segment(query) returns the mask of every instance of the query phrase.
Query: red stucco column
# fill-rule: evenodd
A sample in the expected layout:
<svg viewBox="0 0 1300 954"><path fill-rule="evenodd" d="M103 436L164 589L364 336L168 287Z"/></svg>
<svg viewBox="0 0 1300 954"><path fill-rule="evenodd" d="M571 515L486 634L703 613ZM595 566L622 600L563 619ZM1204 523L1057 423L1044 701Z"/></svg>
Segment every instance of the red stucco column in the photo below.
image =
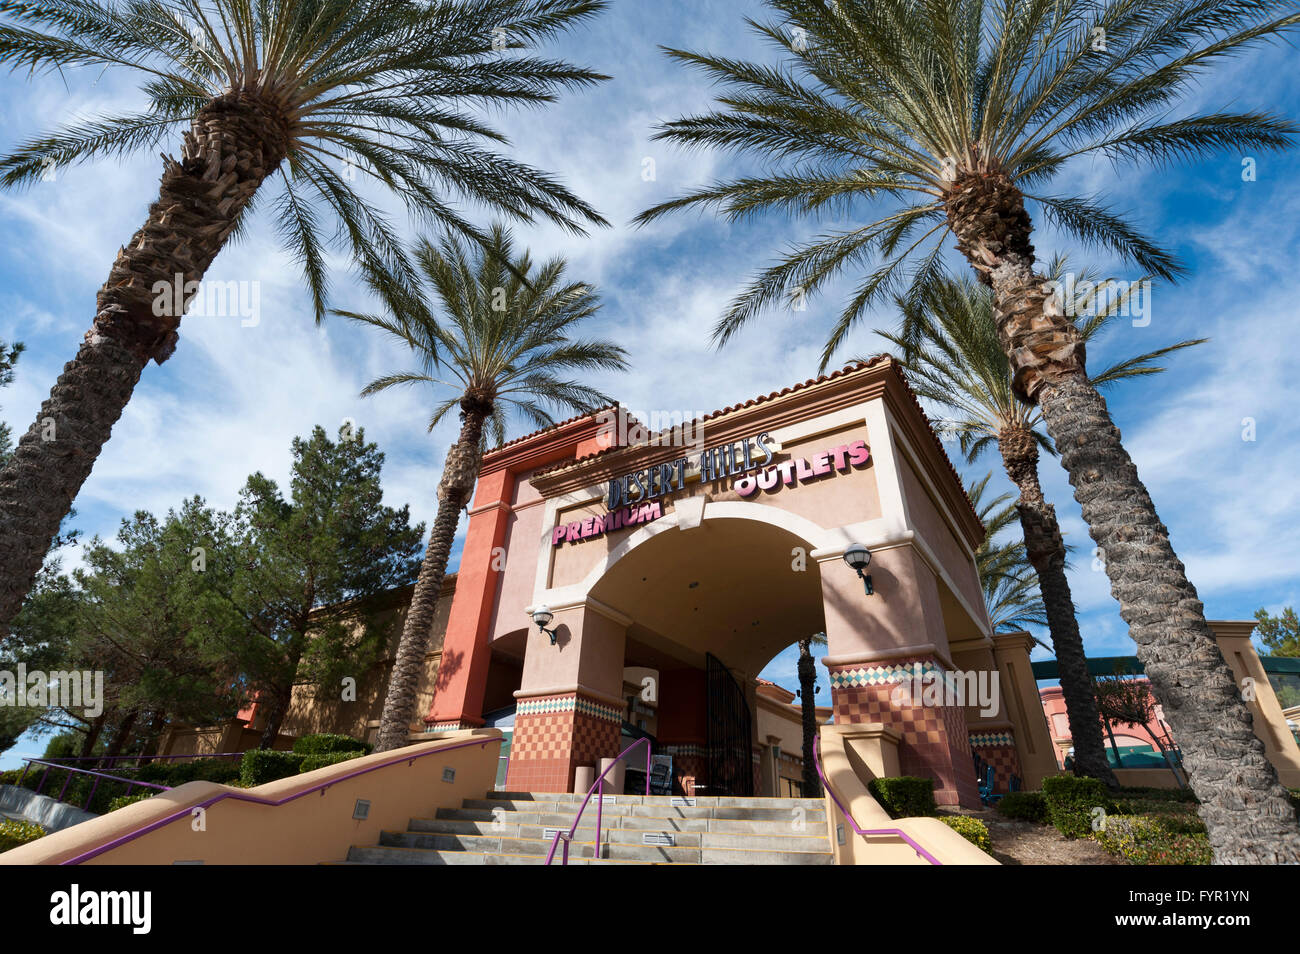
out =
<svg viewBox="0 0 1300 954"><path fill-rule="evenodd" d="M504 469L482 475L479 481L462 554L430 712L424 721L431 731L476 727L483 725L481 714L490 660L489 631L502 561L492 559L494 550L504 545L510 509L509 501L514 488L514 474Z"/></svg>

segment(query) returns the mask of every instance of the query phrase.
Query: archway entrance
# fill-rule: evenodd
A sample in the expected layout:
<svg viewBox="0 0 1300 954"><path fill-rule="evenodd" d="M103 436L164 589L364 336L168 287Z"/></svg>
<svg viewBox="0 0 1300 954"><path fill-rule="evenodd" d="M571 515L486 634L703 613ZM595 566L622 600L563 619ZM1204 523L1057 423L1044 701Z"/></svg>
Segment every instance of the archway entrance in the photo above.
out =
<svg viewBox="0 0 1300 954"><path fill-rule="evenodd" d="M757 677L772 658L802 636L824 629L823 594L817 562L809 558L809 543L787 530L756 519L707 519L689 530L670 529L649 537L617 560L591 588L589 598L629 618L623 644L625 672L635 673L624 692L634 694L649 672L652 702L629 698L629 711L652 709L656 754L670 760L675 794L734 795L775 794L771 765L793 741L788 732L776 733L768 722L781 713L758 698Z"/></svg>

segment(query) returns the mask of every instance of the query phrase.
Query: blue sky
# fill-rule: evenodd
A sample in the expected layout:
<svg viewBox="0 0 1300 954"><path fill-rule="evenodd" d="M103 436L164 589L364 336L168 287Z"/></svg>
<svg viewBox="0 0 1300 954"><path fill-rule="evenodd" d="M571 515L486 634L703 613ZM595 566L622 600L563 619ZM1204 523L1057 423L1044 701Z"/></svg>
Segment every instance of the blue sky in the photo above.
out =
<svg viewBox="0 0 1300 954"><path fill-rule="evenodd" d="M1053 191L1101 196L1179 252L1192 270L1178 286L1155 286L1149 326L1120 325L1089 351L1092 366L1189 337L1210 337L1210 343L1171 358L1169 373L1108 392L1111 411L1211 618L1240 618L1300 601L1300 481L1300 395L1291 330L1298 312L1292 289L1300 260L1300 152L1256 155L1256 181L1242 181L1242 155L1229 154L1165 169L1116 168L1103 160L1077 162ZM706 335L725 303L778 250L817 227L772 216L736 226L693 212L636 231L628 221L646 206L738 168L729 156L682 152L649 140L656 123L708 107L712 90L657 51L659 44L764 59L771 54L747 33L742 17L762 14L758 3L621 3L549 50L615 77L543 111L497 115L516 156L557 174L615 224L584 239L544 226L515 229L538 258L565 254L573 276L596 283L606 305L591 330L617 337L631 352L633 371L597 382L631 409L708 411L811 377L847 283L811 300L805 313L767 314L721 353L710 350ZM261 282L261 321L251 328L234 319L189 318L172 360L149 368L76 504L82 533L111 537L120 519L139 507L160 513L196 492L216 506L229 507L249 472L287 477L290 440L320 422L331 430L350 418L386 451L385 487L389 504L410 503L415 519L431 520L443 454L456 433L453 421L426 435L428 400L416 391L359 398L365 382L406 362L399 348L336 319L316 328L296 271L262 218L247 238L221 252L207 279ZM95 295L120 244L138 228L155 193L161 161L153 154L67 170L23 193L0 193L0 340L26 342L14 384L0 393L0 417L24 430L93 317ZM0 78L0 139L6 149L53 125L139 103L132 77L82 69L28 81L21 75ZM1090 655L1130 654L1132 646L1061 468L1047 459L1041 477L1076 553L1070 579ZM1278 44L1229 61L1196 89L1188 108L1274 111L1300 118L1300 77L1293 48ZM1039 222L1035 245L1042 260L1059 251L1120 279L1139 277L1118 262L1068 243ZM896 317L883 309L852 334L842 357L884 350L871 328L892 326ZM346 308L365 304L342 259L334 261L335 305ZM763 675L791 688L796 686L793 648L775 659ZM994 468L999 488L1010 489L993 457L959 469L973 476ZM1242 440L1246 418L1254 419L1255 440Z"/></svg>

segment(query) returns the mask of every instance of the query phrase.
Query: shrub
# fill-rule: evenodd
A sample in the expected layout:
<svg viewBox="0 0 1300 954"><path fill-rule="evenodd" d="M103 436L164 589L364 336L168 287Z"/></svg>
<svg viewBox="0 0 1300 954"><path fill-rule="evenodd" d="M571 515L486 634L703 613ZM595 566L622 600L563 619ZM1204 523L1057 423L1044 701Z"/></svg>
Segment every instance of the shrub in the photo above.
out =
<svg viewBox="0 0 1300 954"><path fill-rule="evenodd" d="M1157 802L1170 802L1194 804L1198 804L1198 800L1191 789L1170 789L1150 787L1124 787L1112 796L1118 801L1127 800L1135 800Z"/></svg>
<svg viewBox="0 0 1300 954"><path fill-rule="evenodd" d="M240 764L240 781L243 787L252 787L297 774L305 756L296 753L271 750L250 750L245 752Z"/></svg>
<svg viewBox="0 0 1300 954"><path fill-rule="evenodd" d="M1043 779L1042 792L1047 806L1048 820L1067 838L1087 837L1091 832L1095 809L1110 810L1111 803L1108 791L1102 782L1092 778L1059 775Z"/></svg>
<svg viewBox="0 0 1300 954"><path fill-rule="evenodd" d="M206 781L229 784L240 778L241 767L240 759L224 758L200 758L190 761L159 760L146 763L138 769L124 769L121 773L137 779L171 787L176 787L191 781Z"/></svg>
<svg viewBox="0 0 1300 954"><path fill-rule="evenodd" d="M349 752L335 752L310 755L304 758L299 769L299 773L305 773L322 767L357 758L365 754L361 751L351 751Z"/></svg>
<svg viewBox="0 0 1300 954"><path fill-rule="evenodd" d="M1048 807L1044 795L1039 792L1012 792L999 799L996 804L997 811L1008 818L1022 820L1043 825L1048 819Z"/></svg>
<svg viewBox="0 0 1300 954"><path fill-rule="evenodd" d="M319 733L300 737L293 743L293 751L298 754L308 756L347 752L369 754L373 748L371 744L344 735L327 733Z"/></svg>
<svg viewBox="0 0 1300 954"><path fill-rule="evenodd" d="M968 841L984 852L991 852L991 838L986 825L978 819L957 815L940 816L939 820L950 827Z"/></svg>
<svg viewBox="0 0 1300 954"><path fill-rule="evenodd" d="M1212 853L1203 824L1196 818L1160 816L1113 816L1106 819L1104 827L1093 835L1094 839L1107 850L1137 865L1209 865L1212 860Z"/></svg>
<svg viewBox="0 0 1300 954"><path fill-rule="evenodd" d="M126 795L115 797L109 802L107 810L111 812L146 799L152 797L152 793L143 793L145 794Z"/></svg>
<svg viewBox="0 0 1300 954"><path fill-rule="evenodd" d="M47 832L43 827L37 824L18 820L0 820L0 853L43 837Z"/></svg>
<svg viewBox="0 0 1300 954"><path fill-rule="evenodd" d="M906 777L878 778L871 780L868 787L870 792L893 818L925 816L933 816L937 813L933 790L933 778Z"/></svg>
<svg viewBox="0 0 1300 954"><path fill-rule="evenodd" d="M23 768L0 771L0 785L12 785L17 786L19 779L23 774Z"/></svg>

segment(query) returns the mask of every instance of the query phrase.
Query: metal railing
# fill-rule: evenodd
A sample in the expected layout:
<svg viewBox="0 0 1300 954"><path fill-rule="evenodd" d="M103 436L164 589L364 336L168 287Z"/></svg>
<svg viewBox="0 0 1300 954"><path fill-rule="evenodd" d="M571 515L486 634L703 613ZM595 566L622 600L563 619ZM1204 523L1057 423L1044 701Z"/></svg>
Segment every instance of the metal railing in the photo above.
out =
<svg viewBox="0 0 1300 954"><path fill-rule="evenodd" d="M563 841L562 865L568 865L569 847L578 826L583 813L593 794L598 794L597 822L594 853L598 859L601 855L601 832L603 809L603 785L606 774L639 745L644 743L646 747L646 772L645 795L649 797L650 789L651 745L648 738L637 739L617 756L600 774L596 781L589 790L568 832L557 831L545 862L547 866L551 864L558 846Z"/></svg>
<svg viewBox="0 0 1300 954"><path fill-rule="evenodd" d="M941 866L943 864L901 829L861 829L848 810L835 794L823 769L820 750L820 735L814 739L814 764L825 791L840 810L856 834L861 836L890 835L898 837L911 847L917 855L925 859L931 865Z"/></svg>
<svg viewBox="0 0 1300 954"><path fill-rule="evenodd" d="M70 762L92 762L107 763L103 766L110 769L122 762L135 762L135 769L158 760L166 761L184 759L197 760L215 758L242 758L243 752L231 753L193 753L170 755L153 755L131 754L111 756L45 756L41 758L57 763Z"/></svg>
<svg viewBox="0 0 1300 954"><path fill-rule="evenodd" d="M45 770L33 793L41 795L52 768L68 773L56 800L62 803L75 774L94 778L95 782L81 807L84 812L89 810L101 781L106 779L112 782L126 783L127 787L124 796L130 795L133 788L137 786L163 791L170 790L169 786L113 775L88 769L83 769L44 759L24 758L26 764L17 784L21 787L33 765L45 765Z"/></svg>
<svg viewBox="0 0 1300 954"><path fill-rule="evenodd" d="M270 799L235 791L222 792L197 804L187 806L152 823L64 861L60 865L76 865L95 857L181 819L190 819L196 809L205 809L218 802L229 799L276 807L317 792L324 793L330 786L406 761L408 766L423 758L475 745L483 746L502 742L499 738L475 739L413 755L404 755L361 769L350 772L279 799Z"/></svg>

